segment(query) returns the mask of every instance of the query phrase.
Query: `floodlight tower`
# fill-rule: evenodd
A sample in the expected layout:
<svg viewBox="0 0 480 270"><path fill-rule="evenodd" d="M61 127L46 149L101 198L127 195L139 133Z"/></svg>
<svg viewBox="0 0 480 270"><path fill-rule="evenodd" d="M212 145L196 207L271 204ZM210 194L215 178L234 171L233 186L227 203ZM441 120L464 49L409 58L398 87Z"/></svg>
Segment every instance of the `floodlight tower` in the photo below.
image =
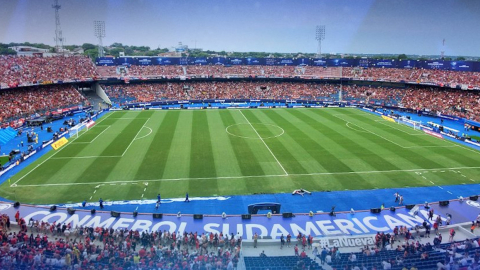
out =
<svg viewBox="0 0 480 270"><path fill-rule="evenodd" d="M64 39L62 35L62 33L60 21L59 11L61 7L61 5L59 5L58 0L54 0L54 3L51 7L55 9L55 24L56 22L55 38L54 38L56 45L56 49L57 53L59 52L63 52L63 47Z"/></svg>
<svg viewBox="0 0 480 270"><path fill-rule="evenodd" d="M321 44L322 42L325 38L325 25L317 25L316 28L316 40L318 41L317 56L320 57L321 57Z"/></svg>
<svg viewBox="0 0 480 270"><path fill-rule="evenodd" d="M98 56L103 58L104 54L102 40L106 35L105 34L105 21L94 21L94 25L95 35L98 39Z"/></svg>
<svg viewBox="0 0 480 270"><path fill-rule="evenodd" d="M444 59L445 47L445 40L444 38L442 44L441 59L443 60Z"/></svg>

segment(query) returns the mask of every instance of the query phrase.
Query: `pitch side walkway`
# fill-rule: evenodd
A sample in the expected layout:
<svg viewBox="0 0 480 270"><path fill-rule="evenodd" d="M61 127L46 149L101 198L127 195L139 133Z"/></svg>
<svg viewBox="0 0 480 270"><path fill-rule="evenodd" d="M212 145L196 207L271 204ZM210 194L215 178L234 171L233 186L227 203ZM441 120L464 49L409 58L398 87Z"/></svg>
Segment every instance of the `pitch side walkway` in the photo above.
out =
<svg viewBox="0 0 480 270"><path fill-rule="evenodd" d="M383 203L386 208L399 205L395 201L394 193L397 192L404 197L404 205L413 204L422 204L426 202L432 202L455 199L461 196L467 198L473 195L480 194L480 184L470 184L466 185L440 186L426 187L345 191L321 192L315 192L311 195L304 196L288 194L271 194L236 196L210 197L190 197L190 203L184 202L184 198L170 199L163 199L159 209L155 208L156 199L146 200L111 202L105 202L104 210L112 210L124 212L132 212L136 210L140 213L179 213L220 215L223 211L227 214L247 214L249 204L264 202L273 202L281 204L281 212L306 213L310 211L317 212L330 212L332 206L336 206L336 211L362 210L374 208L380 208ZM80 203L60 205L62 207L73 207L79 209L100 209L97 202L87 204L86 208L82 208Z"/></svg>

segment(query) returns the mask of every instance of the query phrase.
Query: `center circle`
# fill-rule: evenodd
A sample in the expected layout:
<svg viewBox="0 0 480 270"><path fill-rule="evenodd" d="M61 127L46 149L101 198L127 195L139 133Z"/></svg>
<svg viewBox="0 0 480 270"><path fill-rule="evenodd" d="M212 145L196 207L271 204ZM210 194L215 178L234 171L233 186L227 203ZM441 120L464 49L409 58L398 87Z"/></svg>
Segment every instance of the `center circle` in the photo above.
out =
<svg viewBox="0 0 480 270"><path fill-rule="evenodd" d="M263 123L238 123L240 124L235 124L228 126L225 130L229 135L246 139L267 139L279 137L285 133L284 129L278 126L273 124ZM265 129L270 127L275 127L272 130L273 135L265 137L264 138L258 130ZM253 135L249 136L245 136L242 131L249 129L252 131Z"/></svg>

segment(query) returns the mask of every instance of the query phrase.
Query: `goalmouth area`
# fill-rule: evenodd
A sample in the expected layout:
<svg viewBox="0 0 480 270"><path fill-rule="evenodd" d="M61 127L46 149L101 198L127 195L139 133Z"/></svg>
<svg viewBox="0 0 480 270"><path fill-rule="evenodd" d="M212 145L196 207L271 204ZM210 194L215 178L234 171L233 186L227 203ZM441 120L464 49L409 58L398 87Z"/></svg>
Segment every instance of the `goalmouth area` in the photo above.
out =
<svg viewBox="0 0 480 270"><path fill-rule="evenodd" d="M433 137L417 129L391 122L360 110L351 108L331 108L313 109L288 109L166 110L125 111L110 112L98 120L95 125L70 138L67 144L56 150L52 150L3 184L0 195L8 199L13 193L21 203L42 204L54 204L86 201L95 202L102 198L109 201L153 199L161 192L163 198L182 198L187 191L192 197L270 193L289 193L298 188L314 191L351 190L455 185L476 183L480 170L480 153L462 145Z"/></svg>

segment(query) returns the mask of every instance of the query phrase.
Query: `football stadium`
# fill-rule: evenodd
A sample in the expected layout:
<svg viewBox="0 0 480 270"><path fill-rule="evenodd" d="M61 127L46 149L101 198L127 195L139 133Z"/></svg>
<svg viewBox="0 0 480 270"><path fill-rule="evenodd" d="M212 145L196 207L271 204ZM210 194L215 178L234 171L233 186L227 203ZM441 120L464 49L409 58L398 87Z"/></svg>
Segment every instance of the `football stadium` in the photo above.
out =
<svg viewBox="0 0 480 270"><path fill-rule="evenodd" d="M474 11L480 9L480 3L440 1L436 4L387 1L305 3L262 1L196 3L105 1L79 3L63 0L0 3L11 16L0 19L7 26L0 40L0 269L281 269L410 269L480 269L480 53L480 39L457 22L461 19L471 26L480 23ZM49 24L36 24L38 18L52 18ZM53 41L38 34L50 30ZM410 18L398 18L395 12L406 12ZM283 14L299 9L299 17ZM446 18L437 24L432 14ZM179 22L174 14L180 12L185 15ZM429 8L431 15L418 12Z"/></svg>

